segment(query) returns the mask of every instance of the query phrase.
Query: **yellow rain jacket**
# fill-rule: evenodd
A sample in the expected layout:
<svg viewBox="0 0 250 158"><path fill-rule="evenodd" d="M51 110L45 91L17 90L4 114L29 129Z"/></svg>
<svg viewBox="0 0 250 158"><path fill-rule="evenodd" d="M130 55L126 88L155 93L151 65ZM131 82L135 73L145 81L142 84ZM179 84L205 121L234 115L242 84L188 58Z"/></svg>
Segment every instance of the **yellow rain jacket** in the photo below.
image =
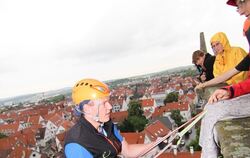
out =
<svg viewBox="0 0 250 158"><path fill-rule="evenodd" d="M224 49L224 51L223 52L218 54L216 57L213 68L213 73L215 78L216 77L222 74L235 67L247 54L242 48L238 47L231 47L227 37L225 33L221 32L220 32L218 33L217 33L211 38L210 43L215 42L220 42L222 45ZM230 85L233 84L237 83L244 80L248 77L248 72L241 72L225 82Z"/></svg>

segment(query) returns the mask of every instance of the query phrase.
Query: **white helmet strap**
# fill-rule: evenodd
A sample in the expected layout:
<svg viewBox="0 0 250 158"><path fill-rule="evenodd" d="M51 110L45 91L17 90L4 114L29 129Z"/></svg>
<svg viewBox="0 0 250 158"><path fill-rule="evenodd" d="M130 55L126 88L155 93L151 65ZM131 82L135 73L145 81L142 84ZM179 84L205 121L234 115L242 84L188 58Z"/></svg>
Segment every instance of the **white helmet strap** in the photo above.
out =
<svg viewBox="0 0 250 158"><path fill-rule="evenodd" d="M97 105L97 114L94 116L90 114L83 112L82 109L76 108L77 112L79 112L85 115L87 115L95 121L101 123L101 124L104 123L99 120L100 119L99 115L101 102L100 100L93 100L88 102L89 104L91 102L95 105L93 106Z"/></svg>

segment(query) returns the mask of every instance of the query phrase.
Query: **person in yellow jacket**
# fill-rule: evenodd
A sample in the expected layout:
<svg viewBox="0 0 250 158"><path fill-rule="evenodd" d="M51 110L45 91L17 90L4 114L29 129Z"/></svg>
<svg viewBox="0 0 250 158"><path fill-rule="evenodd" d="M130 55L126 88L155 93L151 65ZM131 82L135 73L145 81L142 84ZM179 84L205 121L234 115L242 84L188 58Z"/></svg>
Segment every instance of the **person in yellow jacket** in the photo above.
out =
<svg viewBox="0 0 250 158"><path fill-rule="evenodd" d="M231 46L227 37L225 33L221 32L217 32L210 40L211 46L216 56L216 57L213 68L213 73L215 77L216 77L230 70L236 66L247 54L244 49L243 49L239 47L233 47ZM227 80L226 83L229 85L237 83L246 79L248 74L248 72L242 72L238 74Z"/></svg>

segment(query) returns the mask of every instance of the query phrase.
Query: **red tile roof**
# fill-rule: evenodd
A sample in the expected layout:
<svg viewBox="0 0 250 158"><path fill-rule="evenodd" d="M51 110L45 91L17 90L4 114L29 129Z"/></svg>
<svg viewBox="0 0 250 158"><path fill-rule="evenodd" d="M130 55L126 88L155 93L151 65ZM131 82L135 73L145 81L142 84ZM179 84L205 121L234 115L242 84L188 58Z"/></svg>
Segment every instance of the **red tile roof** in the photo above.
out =
<svg viewBox="0 0 250 158"><path fill-rule="evenodd" d="M38 110L38 114L42 116L45 115L49 114L48 113L48 107L44 107L44 108Z"/></svg>
<svg viewBox="0 0 250 158"><path fill-rule="evenodd" d="M8 112L7 112L0 115L0 118L4 120L7 119L16 119L18 116L16 112L12 111Z"/></svg>
<svg viewBox="0 0 250 158"><path fill-rule="evenodd" d="M113 105L118 105L122 106L123 104L124 99L122 98L118 99L120 98L113 98L110 100L110 104Z"/></svg>
<svg viewBox="0 0 250 158"><path fill-rule="evenodd" d="M27 122L29 122L33 124L39 124L40 115L37 115L33 116L29 116L27 120Z"/></svg>
<svg viewBox="0 0 250 158"><path fill-rule="evenodd" d="M192 94L186 94L188 95L185 95L193 100L194 99L196 95L194 93Z"/></svg>
<svg viewBox="0 0 250 158"><path fill-rule="evenodd" d="M66 120L64 120L61 125L66 131L71 128L74 124L73 122Z"/></svg>
<svg viewBox="0 0 250 158"><path fill-rule="evenodd" d="M21 111L17 111L20 118L21 115L22 116L26 116L37 115L37 111L31 108L27 108L27 109Z"/></svg>
<svg viewBox="0 0 250 158"><path fill-rule="evenodd" d="M35 146L36 144L36 136L35 138L36 133L32 132L25 134L27 142L29 146L32 145L30 146Z"/></svg>
<svg viewBox="0 0 250 158"><path fill-rule="evenodd" d="M61 143L64 141L65 135L67 133L64 132L62 133L56 135L56 136Z"/></svg>
<svg viewBox="0 0 250 158"><path fill-rule="evenodd" d="M173 103L167 103L165 107L166 111L176 110L179 109L181 111L187 111L189 107L189 104L186 102L175 102Z"/></svg>
<svg viewBox="0 0 250 158"><path fill-rule="evenodd" d="M168 103L164 106L157 107L152 115L152 118L159 116L166 112L170 112L172 110L177 110L177 109L181 111L187 111L189 107L189 104L186 102L175 102L173 103Z"/></svg>
<svg viewBox="0 0 250 158"><path fill-rule="evenodd" d="M54 113L50 113L43 116L43 118L47 121L56 114Z"/></svg>
<svg viewBox="0 0 250 158"><path fill-rule="evenodd" d="M0 150L4 150L11 149L12 143L11 143L9 138L8 137L0 139Z"/></svg>
<svg viewBox="0 0 250 158"><path fill-rule="evenodd" d="M57 114L54 114L50 119L49 117L49 121L50 121L56 125L58 128L61 124L62 126L62 124L64 120L62 117Z"/></svg>
<svg viewBox="0 0 250 158"><path fill-rule="evenodd" d="M8 114L0 114L0 119L4 119L3 120L10 118L6 115Z"/></svg>
<svg viewBox="0 0 250 158"><path fill-rule="evenodd" d="M187 94L179 96L178 100L184 102L192 103L195 97L195 94Z"/></svg>
<svg viewBox="0 0 250 158"><path fill-rule="evenodd" d="M158 120L148 126L144 129L145 134L148 136L151 141L155 141L158 137L162 137L169 133L170 131L170 129L169 129L163 124L159 121Z"/></svg>
<svg viewBox="0 0 250 158"><path fill-rule="evenodd" d="M42 125L40 124L32 124L31 126L22 130L23 133L30 133L31 132L36 133L40 127L41 129L42 127Z"/></svg>
<svg viewBox="0 0 250 158"><path fill-rule="evenodd" d="M16 146L18 147L15 147L12 151L9 156L11 158L19 158L23 157L28 158L30 155L32 151L26 147L20 146Z"/></svg>
<svg viewBox="0 0 250 158"><path fill-rule="evenodd" d="M128 117L128 112L126 111L120 111L122 112L117 112L111 113L111 118L113 122L121 122L126 118Z"/></svg>
<svg viewBox="0 0 250 158"><path fill-rule="evenodd" d="M142 99L141 102L141 106L144 107L152 107L154 104L154 99Z"/></svg>
<svg viewBox="0 0 250 158"><path fill-rule="evenodd" d="M129 144L142 144L144 143L145 133L141 132L142 133L121 133L121 134L125 139L128 143Z"/></svg>
<svg viewBox="0 0 250 158"><path fill-rule="evenodd" d="M154 109L156 110L152 113L151 118L155 118L161 116L162 116L163 112L164 111L160 108L158 107Z"/></svg>
<svg viewBox="0 0 250 158"><path fill-rule="evenodd" d="M8 133L12 134L16 132L17 132L19 125L19 123L15 123L13 124L1 124L0 127L0 132L3 133Z"/></svg>
<svg viewBox="0 0 250 158"><path fill-rule="evenodd" d="M152 90L152 94L160 94L164 93L165 95L165 91L162 87L162 89L158 88L156 88Z"/></svg>
<svg viewBox="0 0 250 158"><path fill-rule="evenodd" d="M18 132L13 135L6 138L4 138L0 139L0 150L2 150L11 149L12 147L23 146L33 146L34 148L35 144L35 134L33 132L25 133L25 134L21 132Z"/></svg>
<svg viewBox="0 0 250 158"><path fill-rule="evenodd" d="M28 118L28 116L20 116L16 118L15 121L16 122L27 122Z"/></svg>
<svg viewBox="0 0 250 158"><path fill-rule="evenodd" d="M15 140L15 143L19 143L23 144L28 145L28 141L27 136L21 133L22 132L18 132L16 133L10 137L8 138Z"/></svg>

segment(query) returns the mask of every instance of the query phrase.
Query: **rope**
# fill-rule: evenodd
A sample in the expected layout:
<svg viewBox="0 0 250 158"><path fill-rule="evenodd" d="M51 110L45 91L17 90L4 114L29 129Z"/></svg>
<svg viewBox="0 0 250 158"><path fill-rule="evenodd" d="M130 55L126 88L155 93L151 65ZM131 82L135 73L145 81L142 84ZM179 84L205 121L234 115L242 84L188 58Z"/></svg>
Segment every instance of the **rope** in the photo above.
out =
<svg viewBox="0 0 250 158"><path fill-rule="evenodd" d="M201 118L205 115L206 111L203 111L197 115L199 116L195 118L197 119L193 119L195 120L190 124L188 126L175 136L175 137L178 136L180 137L178 142L177 143L177 147L178 145L179 144L181 139L183 135L197 123ZM156 156L153 157L156 158L164 152L168 147L166 149L166 147L160 151ZM171 144L172 146L172 143Z"/></svg>
<svg viewBox="0 0 250 158"><path fill-rule="evenodd" d="M195 116L179 127L174 130L170 132L165 136L161 138L160 138L148 148L139 153L136 157L137 158L141 157L146 154L154 148L163 141L170 137L172 135L177 133L178 131L178 130L187 125L188 125L190 122L192 126L191 127L195 124L205 115L206 111L203 111L201 112ZM168 141L170 143L160 151L155 157L159 155L165 151L166 149L172 145L172 139L173 141L175 137L179 135L177 134ZM192 123L191 122L194 120L195 120L195 123ZM190 128L190 126L188 126L186 127ZM183 131L182 135L184 133Z"/></svg>
<svg viewBox="0 0 250 158"><path fill-rule="evenodd" d="M177 143L177 147L180 143L181 139L194 125L204 116L206 112L201 113L192 123L191 123L186 127L184 127L186 128L182 130L178 135L180 138L178 142Z"/></svg>

